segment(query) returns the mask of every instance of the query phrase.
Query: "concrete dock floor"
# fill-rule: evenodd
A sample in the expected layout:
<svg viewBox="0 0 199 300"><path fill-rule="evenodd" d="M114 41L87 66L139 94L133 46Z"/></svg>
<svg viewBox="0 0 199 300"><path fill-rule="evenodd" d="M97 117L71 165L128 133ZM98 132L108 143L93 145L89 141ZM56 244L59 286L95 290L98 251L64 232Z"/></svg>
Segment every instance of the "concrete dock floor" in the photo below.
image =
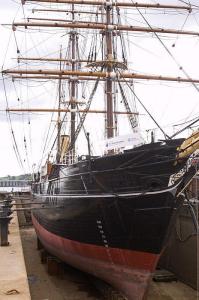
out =
<svg viewBox="0 0 199 300"><path fill-rule="evenodd" d="M149 294L147 300L198 300L199 296L195 290L179 281L177 282L158 283L152 282L149 290Z"/></svg>
<svg viewBox="0 0 199 300"><path fill-rule="evenodd" d="M102 297L89 281L86 275L72 268L67 267L64 278L63 279L59 279L53 276L49 276L46 270L46 265L41 264L39 253L36 249L36 236L33 228L31 227L20 229L24 253L26 264L30 287L31 297L32 300L64 300L62 299L71 300L102 300ZM149 292L148 300L197 300L197 294L195 290L178 281L179 282L165 283L160 283L152 282Z"/></svg>
<svg viewBox="0 0 199 300"><path fill-rule="evenodd" d="M9 227L10 234L9 235L9 239L10 245L5 247L0 247L0 300L10 300L8 299L17 300L31 300L28 282L22 247L20 235L19 231L18 220L15 213L14 216Z"/></svg>

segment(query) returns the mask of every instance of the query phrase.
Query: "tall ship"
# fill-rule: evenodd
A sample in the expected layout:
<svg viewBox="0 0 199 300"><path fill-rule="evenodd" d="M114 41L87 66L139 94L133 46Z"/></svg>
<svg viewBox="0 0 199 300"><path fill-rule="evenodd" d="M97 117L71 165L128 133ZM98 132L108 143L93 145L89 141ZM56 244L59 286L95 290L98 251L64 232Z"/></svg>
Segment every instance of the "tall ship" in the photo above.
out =
<svg viewBox="0 0 199 300"><path fill-rule="evenodd" d="M194 120L172 135L167 134L150 112L150 104L145 106L136 92L135 84L140 81L190 83L196 90L199 80L191 78L185 70L181 67L182 77L151 75L134 71L128 61L129 55L133 57L128 41L139 33L153 35L168 54L173 56L162 39L162 35L184 35L193 37L199 35L197 31L162 28L152 26L146 16L146 11L191 14L192 6L184 1L175 4L149 2L86 0L22 0L22 5L32 9L28 16L21 21L14 21L12 27L15 35L20 30L31 31L36 34L48 33L50 29L55 30L54 37L48 45L49 55L44 56L29 56L18 51L18 66L14 68L4 69L2 73L4 81L11 76L14 81L38 81L42 85L44 81L56 82L58 99L56 107L51 108L45 103L45 107L32 108L28 107L7 108L7 113L52 113L57 114L56 125L57 130L51 151L46 158L46 162L39 172L34 174L32 189L33 197L43 203L42 207L33 211L32 219L38 239L47 250L67 263L107 282L120 292L128 300L137 300L146 299L149 285L161 254L165 247L170 230L175 220L176 211L186 198L186 188L196 174L198 165L193 158L197 153L199 145L199 131L195 131L187 138L182 138L182 132L199 120ZM138 104L152 121L164 137L156 141L153 131L148 142L143 138L139 120ZM103 150L93 155L93 144L98 142L98 133L100 127L104 134ZM56 37L61 34L64 41L62 46L56 45L58 50L55 56L53 50L57 41ZM141 26L133 19L136 12L141 19ZM96 116L89 121L89 117ZM53 89L49 94L53 95Z"/></svg>

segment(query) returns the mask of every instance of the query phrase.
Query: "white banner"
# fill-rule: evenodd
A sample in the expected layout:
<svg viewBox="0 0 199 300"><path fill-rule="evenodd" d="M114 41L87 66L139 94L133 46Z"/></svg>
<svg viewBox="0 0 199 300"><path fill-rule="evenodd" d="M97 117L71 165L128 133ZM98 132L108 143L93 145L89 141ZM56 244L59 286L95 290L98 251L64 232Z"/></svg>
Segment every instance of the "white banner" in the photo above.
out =
<svg viewBox="0 0 199 300"><path fill-rule="evenodd" d="M132 148L137 147L145 143L142 137L141 136L139 129L135 128L133 133L130 135L125 135L119 136L105 140L104 142L105 150L110 150L117 149L121 148L132 147Z"/></svg>

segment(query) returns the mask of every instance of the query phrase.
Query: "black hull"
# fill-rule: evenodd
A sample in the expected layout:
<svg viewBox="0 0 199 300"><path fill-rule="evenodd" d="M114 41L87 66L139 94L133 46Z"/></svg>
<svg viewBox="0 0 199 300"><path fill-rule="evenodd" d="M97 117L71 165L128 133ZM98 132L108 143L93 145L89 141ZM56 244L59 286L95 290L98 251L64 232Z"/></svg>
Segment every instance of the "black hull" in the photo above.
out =
<svg viewBox="0 0 199 300"><path fill-rule="evenodd" d="M181 197L176 197L186 184L185 177L189 178L192 174L181 177L172 184L170 180L171 176L180 171L185 166L186 160L182 160L176 163L176 148L181 141L172 141L170 145L153 144L118 155L100 158L88 159L68 167L62 166L55 166L47 182L39 183L34 186L35 197L43 201L47 209L35 210L33 214L33 220L38 236L47 249L68 263L107 281L119 289L130 299L142 299L146 295L147 287L160 255L165 246L169 231L175 218L175 210L181 201ZM112 273L108 272L105 264L109 264ZM101 270L96 271L97 264ZM120 276L113 272L121 272Z"/></svg>
<svg viewBox="0 0 199 300"><path fill-rule="evenodd" d="M123 198L117 198L113 197L107 198L84 198L68 199L60 197L49 197L44 199L49 208L36 211L34 215L38 222L47 230L61 237L84 243L103 246L107 245L114 248L127 249L139 251L149 252L157 254L161 252L169 223L174 209L177 205L177 201L171 192L161 193ZM52 208L58 206L64 206L62 208ZM37 197L42 199L41 195ZM103 240L107 240L106 244Z"/></svg>
<svg viewBox="0 0 199 300"><path fill-rule="evenodd" d="M175 191L121 199L113 198L79 198L73 199L61 198L44 198L49 208L34 211L33 216L33 222L38 236L44 246L47 250L67 263L104 280L108 282L123 293L129 300L137 299L142 300L146 295L150 280L156 266L162 250L165 246L174 213L174 208L180 203L174 196ZM59 205L63 206L63 208L53 208ZM36 197L42 199L41 194Z"/></svg>
<svg viewBox="0 0 199 300"><path fill-rule="evenodd" d="M49 177L49 183L47 187L44 180L44 183L35 187L35 192L47 194L86 194L94 194L111 193L115 194L120 193L143 193L151 191L159 191L167 188L171 184L170 179L171 175L175 174L182 170L186 163L187 159L182 159L176 162L177 148L181 143L182 139L170 142L164 145L160 143L148 144L124 153L116 155L100 157L93 157L82 160L80 158L78 163L65 167L66 166L55 165Z"/></svg>

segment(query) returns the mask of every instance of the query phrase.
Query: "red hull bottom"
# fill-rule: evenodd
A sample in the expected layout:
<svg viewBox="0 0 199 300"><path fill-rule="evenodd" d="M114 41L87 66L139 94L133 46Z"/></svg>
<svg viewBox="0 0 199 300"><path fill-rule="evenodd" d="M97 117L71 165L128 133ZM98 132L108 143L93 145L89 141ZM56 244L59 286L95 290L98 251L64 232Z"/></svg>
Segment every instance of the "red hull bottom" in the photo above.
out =
<svg viewBox="0 0 199 300"><path fill-rule="evenodd" d="M118 290L129 300L141 300L146 299L148 289L151 278L157 264L159 257L159 255L143 252L132 251L128 250L105 247L81 243L64 238L51 233L42 227L32 215L32 217L34 226L38 237L46 249L51 253L58 257L65 262L81 270L91 274L107 282Z"/></svg>

